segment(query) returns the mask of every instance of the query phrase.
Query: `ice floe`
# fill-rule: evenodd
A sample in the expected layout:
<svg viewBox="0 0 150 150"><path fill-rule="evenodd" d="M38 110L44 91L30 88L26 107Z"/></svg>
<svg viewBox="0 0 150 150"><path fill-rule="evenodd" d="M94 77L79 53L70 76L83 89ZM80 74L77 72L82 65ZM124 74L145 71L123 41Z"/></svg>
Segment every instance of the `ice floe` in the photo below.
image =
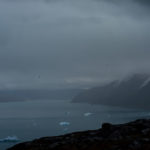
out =
<svg viewBox="0 0 150 150"><path fill-rule="evenodd" d="M94 113L86 112L88 113L84 113L84 116L87 117L93 114Z"/></svg>
<svg viewBox="0 0 150 150"><path fill-rule="evenodd" d="M8 136L8 137L1 139L0 138L0 142L18 142L19 140L17 136Z"/></svg>
<svg viewBox="0 0 150 150"><path fill-rule="evenodd" d="M70 124L70 122L60 122L59 125L62 126L69 126Z"/></svg>

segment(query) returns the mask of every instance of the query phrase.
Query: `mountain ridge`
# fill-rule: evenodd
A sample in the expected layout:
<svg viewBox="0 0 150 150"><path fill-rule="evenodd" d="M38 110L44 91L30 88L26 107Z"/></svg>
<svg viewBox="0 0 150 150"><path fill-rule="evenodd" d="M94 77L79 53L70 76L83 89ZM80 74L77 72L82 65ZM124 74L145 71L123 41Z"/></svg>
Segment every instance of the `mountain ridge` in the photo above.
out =
<svg viewBox="0 0 150 150"><path fill-rule="evenodd" d="M110 83L99 87L95 87L82 92L78 94L74 97L72 101L74 102L78 102L94 104L98 104L109 105L125 107L138 108L148 108L149 110L150 106L147 104L150 104L150 86L149 75L138 75L136 74L124 80L120 81L114 81Z"/></svg>

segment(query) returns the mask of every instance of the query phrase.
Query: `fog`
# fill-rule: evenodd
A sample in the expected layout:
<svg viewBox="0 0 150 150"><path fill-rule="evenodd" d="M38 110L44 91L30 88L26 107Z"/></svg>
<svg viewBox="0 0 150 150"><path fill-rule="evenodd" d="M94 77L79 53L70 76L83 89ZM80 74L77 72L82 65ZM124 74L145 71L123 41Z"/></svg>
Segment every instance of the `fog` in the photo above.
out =
<svg viewBox="0 0 150 150"><path fill-rule="evenodd" d="M63 88L87 88L111 81L117 79L121 79L133 73L150 73L149 69L150 61L150 41L150 12L149 10L150 4L149 0L129 0L125 1L121 0L0 0L0 89L34 89L38 88L42 89Z"/></svg>

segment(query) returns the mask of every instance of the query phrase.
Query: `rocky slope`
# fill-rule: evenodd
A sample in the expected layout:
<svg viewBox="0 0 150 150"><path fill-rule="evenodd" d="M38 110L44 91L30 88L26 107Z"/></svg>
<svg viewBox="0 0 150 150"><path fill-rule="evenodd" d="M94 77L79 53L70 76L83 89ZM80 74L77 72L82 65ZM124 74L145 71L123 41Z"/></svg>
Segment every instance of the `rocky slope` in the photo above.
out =
<svg viewBox="0 0 150 150"><path fill-rule="evenodd" d="M9 150L101 150L150 150L150 120L142 119L141 120L137 120L133 122L127 123L126 124L114 125L107 123L103 124L101 129L88 131L80 132L73 133L60 136L50 137L46 137L29 142L22 143L8 149Z"/></svg>
<svg viewBox="0 0 150 150"><path fill-rule="evenodd" d="M95 104L99 104L115 106L127 107L136 108L146 109L150 109L150 76L146 75L142 75L136 74L129 78L125 79L122 81L115 81L106 85L105 85L98 87L97 87L83 91L79 94L78 94L73 98L73 102L78 102Z"/></svg>

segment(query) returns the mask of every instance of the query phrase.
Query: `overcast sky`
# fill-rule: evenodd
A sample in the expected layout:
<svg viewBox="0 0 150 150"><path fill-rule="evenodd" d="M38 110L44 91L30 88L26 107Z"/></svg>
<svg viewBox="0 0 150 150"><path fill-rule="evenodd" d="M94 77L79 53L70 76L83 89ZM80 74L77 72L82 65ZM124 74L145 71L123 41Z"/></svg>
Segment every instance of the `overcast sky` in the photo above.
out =
<svg viewBox="0 0 150 150"><path fill-rule="evenodd" d="M150 73L150 0L0 0L0 89L41 88L63 88L90 87L116 79L120 79L133 73Z"/></svg>

